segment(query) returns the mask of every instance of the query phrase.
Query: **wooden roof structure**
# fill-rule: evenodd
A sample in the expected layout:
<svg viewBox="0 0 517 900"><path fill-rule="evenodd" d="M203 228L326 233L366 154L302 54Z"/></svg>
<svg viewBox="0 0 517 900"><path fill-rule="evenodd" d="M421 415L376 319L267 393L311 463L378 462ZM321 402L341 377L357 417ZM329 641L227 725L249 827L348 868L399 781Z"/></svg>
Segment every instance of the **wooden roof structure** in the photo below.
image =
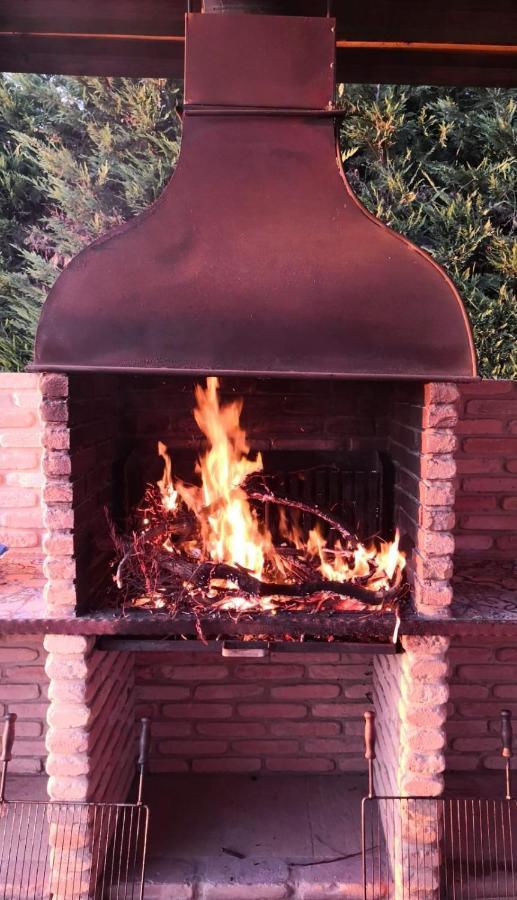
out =
<svg viewBox="0 0 517 900"><path fill-rule="evenodd" d="M337 80L350 83L434 84L476 86L511 86L517 84L517 3L513 0L434 0L430 4L417 0L372 0L354 3L349 0L334 0L330 7L337 20ZM37 0L2 0L0 7L0 69L6 71L85 75L168 77L180 79L183 75L184 21L188 0ZM310 15L324 15L327 4L322 0L296 1L292 10Z"/></svg>

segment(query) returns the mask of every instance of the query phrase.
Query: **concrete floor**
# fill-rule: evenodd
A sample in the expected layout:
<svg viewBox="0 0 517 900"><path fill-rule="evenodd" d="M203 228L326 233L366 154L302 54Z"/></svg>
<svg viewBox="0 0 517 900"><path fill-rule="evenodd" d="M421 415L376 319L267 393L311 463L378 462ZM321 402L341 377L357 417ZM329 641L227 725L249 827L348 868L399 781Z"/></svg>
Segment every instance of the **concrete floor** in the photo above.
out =
<svg viewBox="0 0 517 900"><path fill-rule="evenodd" d="M150 776L146 781L145 798L150 808L151 823L146 882L146 898L226 900L273 900L286 897L320 900L336 897L362 899L361 876L360 804L367 786L362 776L231 776L227 775L189 776Z"/></svg>

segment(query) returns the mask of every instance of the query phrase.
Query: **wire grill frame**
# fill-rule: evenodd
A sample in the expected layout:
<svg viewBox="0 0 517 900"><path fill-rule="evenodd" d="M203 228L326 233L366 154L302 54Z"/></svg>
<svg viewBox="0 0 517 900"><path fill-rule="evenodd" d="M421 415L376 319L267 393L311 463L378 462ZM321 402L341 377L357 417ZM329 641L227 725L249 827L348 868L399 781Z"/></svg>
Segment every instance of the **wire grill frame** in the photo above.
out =
<svg viewBox="0 0 517 900"><path fill-rule="evenodd" d="M517 896L517 800L474 797L408 797L377 796L363 798L362 806L363 896L364 900L463 900L515 900Z"/></svg>
<svg viewBox="0 0 517 900"><path fill-rule="evenodd" d="M0 805L0 900L84 900L143 900L144 884L149 815L148 807L142 804L114 803L3 800Z"/></svg>

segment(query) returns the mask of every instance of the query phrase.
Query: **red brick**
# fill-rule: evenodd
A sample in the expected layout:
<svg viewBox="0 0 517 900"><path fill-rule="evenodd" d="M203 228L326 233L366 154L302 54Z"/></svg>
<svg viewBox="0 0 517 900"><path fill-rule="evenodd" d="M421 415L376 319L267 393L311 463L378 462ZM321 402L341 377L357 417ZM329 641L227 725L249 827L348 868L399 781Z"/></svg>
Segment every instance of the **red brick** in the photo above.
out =
<svg viewBox="0 0 517 900"><path fill-rule="evenodd" d="M68 404L66 400L43 400L40 407L41 416L44 422L61 423L66 423L68 420Z"/></svg>
<svg viewBox="0 0 517 900"><path fill-rule="evenodd" d="M237 678L242 679L265 680L275 680L280 681L296 679L301 679L303 672L302 667L297 665L283 664L268 664L251 663L247 664L242 664L236 667L235 674ZM282 657L285 660L286 653Z"/></svg>
<svg viewBox="0 0 517 900"><path fill-rule="evenodd" d="M29 700L35 700L39 698L40 692L38 685L34 684L8 684L4 683L0 685L0 701L7 702L14 700L20 700L24 701Z"/></svg>
<svg viewBox="0 0 517 900"><path fill-rule="evenodd" d="M489 737L481 737L477 736L472 738L458 738L453 741L452 746L455 751L472 752L479 754L485 751L494 751L500 746L500 739Z"/></svg>
<svg viewBox="0 0 517 900"><path fill-rule="evenodd" d="M337 704L316 704L313 708L313 715L317 717L330 718L360 718L364 710L363 706L351 704Z"/></svg>
<svg viewBox="0 0 517 900"><path fill-rule="evenodd" d="M502 662L507 663L517 663L517 647L505 647L497 650L497 659Z"/></svg>
<svg viewBox="0 0 517 900"><path fill-rule="evenodd" d="M251 684L245 685L208 685L197 687L194 694L196 700L219 700L242 699L250 699L264 696L265 688L259 685Z"/></svg>
<svg viewBox="0 0 517 900"><path fill-rule="evenodd" d="M464 447L466 451L481 455L485 453L500 456L515 456L517 453L517 437L509 437L507 438L469 438L464 441Z"/></svg>
<svg viewBox="0 0 517 900"><path fill-rule="evenodd" d="M507 535L498 536L496 540L496 544L498 549L504 551L512 551L517 550L517 534L509 534Z"/></svg>
<svg viewBox="0 0 517 900"><path fill-rule="evenodd" d="M192 767L193 771L203 773L233 772L237 773L250 772L255 772L261 769L261 759L237 758L224 757L224 758L193 760Z"/></svg>
<svg viewBox="0 0 517 900"><path fill-rule="evenodd" d="M479 734L484 735L488 733L488 722L480 720L449 719L446 724L446 728L448 737L459 736L464 737L467 735Z"/></svg>
<svg viewBox="0 0 517 900"><path fill-rule="evenodd" d="M70 481L48 481L44 487L43 498L46 503L71 503L73 499L73 488Z"/></svg>
<svg viewBox="0 0 517 900"><path fill-rule="evenodd" d="M173 686L154 685L150 686L137 686L135 689L135 695L137 699L141 701L150 700L168 700L170 701L187 699L190 694L190 688L181 686Z"/></svg>
<svg viewBox="0 0 517 900"><path fill-rule="evenodd" d="M464 535L455 535L455 541L456 551L482 551L489 550L492 548L494 541L492 537L485 535L468 534Z"/></svg>
<svg viewBox="0 0 517 900"><path fill-rule="evenodd" d="M480 700L487 699L489 695L489 688L476 683L477 684L451 684L449 689L450 691L450 698L452 701L459 700Z"/></svg>
<svg viewBox="0 0 517 900"><path fill-rule="evenodd" d="M1 428L15 428L28 429L34 426L37 422L37 418L35 412L17 407L13 407L12 409L3 409L1 415Z"/></svg>
<svg viewBox="0 0 517 900"><path fill-rule="evenodd" d="M496 497L491 495L483 496L463 495L459 494L456 501L456 512L469 512L490 511L497 508L497 501Z"/></svg>
<svg viewBox="0 0 517 900"><path fill-rule="evenodd" d="M43 461L43 470L45 475L49 477L54 476L63 476L71 474L71 458L67 451L49 451L44 454Z"/></svg>
<svg viewBox="0 0 517 900"><path fill-rule="evenodd" d="M201 735L205 735L211 737L230 738L245 738L264 737L266 734L266 727L263 723L249 722L236 722L226 723L216 722L212 723L202 722L198 722L195 727L197 732Z"/></svg>
<svg viewBox="0 0 517 900"><path fill-rule="evenodd" d="M39 507L28 507L30 508L13 509L9 509L0 513L0 527L5 528L22 529L41 528L41 511Z"/></svg>
<svg viewBox="0 0 517 900"><path fill-rule="evenodd" d="M465 478L463 481L463 489L472 492L486 492L490 493L505 492L510 492L517 491L517 478L507 477L493 477L483 478L480 477L476 478Z"/></svg>
<svg viewBox="0 0 517 900"><path fill-rule="evenodd" d="M498 419L477 419L463 419L458 422L455 430L457 434L464 435L494 435L503 433L503 422Z"/></svg>
<svg viewBox="0 0 517 900"><path fill-rule="evenodd" d="M466 411L468 415L483 417L488 416L508 417L517 415L517 399L508 398L496 399L491 398L490 400L478 399L469 400L466 405Z"/></svg>
<svg viewBox="0 0 517 900"><path fill-rule="evenodd" d="M196 666L180 665L172 667L164 667L163 671L167 678L181 681L186 680L192 681L215 680L223 680L228 677L228 670L227 666L221 664L212 666L200 664Z"/></svg>
<svg viewBox="0 0 517 900"><path fill-rule="evenodd" d="M503 509L508 510L517 510L517 495L512 497L507 497L503 499L502 503Z"/></svg>
<svg viewBox="0 0 517 900"><path fill-rule="evenodd" d="M163 710L164 717L176 718L201 719L203 718L212 719L230 718L232 714L232 707L227 704L213 704L191 703L193 704L164 705Z"/></svg>
<svg viewBox="0 0 517 900"><path fill-rule="evenodd" d="M245 754L252 754L264 756L288 754L293 754L297 752L298 748L298 742L291 740L242 740L240 741L234 741L232 746L234 751Z"/></svg>
<svg viewBox="0 0 517 900"><path fill-rule="evenodd" d="M6 429L0 432L0 446L7 448L38 448L38 452L41 452L41 432L40 428L31 430L23 428L15 428L11 429Z"/></svg>
<svg viewBox="0 0 517 900"><path fill-rule="evenodd" d="M450 454L436 455L421 455L420 459L421 477L427 480L435 480L452 478L456 473L456 465L454 459Z"/></svg>
<svg viewBox="0 0 517 900"><path fill-rule="evenodd" d="M41 543L41 533L39 529L18 529L0 528L0 542L13 549L22 550L39 547Z"/></svg>
<svg viewBox="0 0 517 900"><path fill-rule="evenodd" d="M65 425L51 424L47 424L44 428L42 442L44 447L49 450L68 450L70 446L70 431Z"/></svg>
<svg viewBox="0 0 517 900"><path fill-rule="evenodd" d="M39 494L35 491L31 489L20 487L8 487L0 486L0 509L17 509L36 506L39 502Z"/></svg>
<svg viewBox="0 0 517 900"><path fill-rule="evenodd" d="M471 395L478 397L483 397L511 393L515 390L515 381L500 379L502 380L488 379L460 385L460 397L467 397Z"/></svg>
<svg viewBox="0 0 517 900"><path fill-rule="evenodd" d="M299 757L270 759L266 760L266 769L279 772L326 772L335 770L335 765L334 760L312 757Z"/></svg>
<svg viewBox="0 0 517 900"><path fill-rule="evenodd" d="M187 737L191 735L192 730L192 726L190 722L189 723L174 721L153 721L151 725L151 736L153 740L162 737L170 738L177 737Z"/></svg>
<svg viewBox="0 0 517 900"><path fill-rule="evenodd" d="M68 376L56 373L46 373L41 376L40 385L41 394L46 398L52 399L68 397Z"/></svg>
<svg viewBox="0 0 517 900"><path fill-rule="evenodd" d="M335 736L340 733L340 725L335 722L322 722L309 720L305 722L295 722L291 721L275 722L271 723L271 734L278 737L330 737ZM364 732L364 723L362 726Z"/></svg>
<svg viewBox="0 0 517 900"><path fill-rule="evenodd" d="M493 689L494 696L503 699L517 700L517 684L501 684L499 685L495 685Z"/></svg>
<svg viewBox="0 0 517 900"><path fill-rule="evenodd" d="M39 657L39 653L36 649L28 647L10 647L0 646L0 664L12 666L20 663L24 663L36 661Z"/></svg>
<svg viewBox="0 0 517 900"><path fill-rule="evenodd" d="M332 699L338 697L340 693L340 688L338 685L320 684L306 684L299 685L276 687L272 688L271 695L273 699L284 700L325 699Z"/></svg>
<svg viewBox="0 0 517 900"><path fill-rule="evenodd" d="M270 655L271 662L285 663L287 659L290 663L300 664L302 666L322 663L326 663L330 664L339 662L341 654L328 651L318 653L316 652L297 653L293 651L288 653L280 651L272 651ZM301 673L293 677L300 677Z"/></svg>
<svg viewBox="0 0 517 900"><path fill-rule="evenodd" d="M186 761L175 758L168 757L166 758L151 758L149 759L148 768L150 773L154 774L185 773L190 771L189 765Z"/></svg>
<svg viewBox="0 0 517 900"><path fill-rule="evenodd" d="M501 472L503 468L503 460L498 458L464 458L460 456L456 461L457 465L457 471L459 475L482 474L480 475L496 474Z"/></svg>
<svg viewBox="0 0 517 900"><path fill-rule="evenodd" d="M50 531L72 529L74 525L74 512L68 504L60 504L46 507L44 511L44 524Z"/></svg>
<svg viewBox="0 0 517 900"><path fill-rule="evenodd" d="M271 720L276 719L288 719L305 718L307 711L306 706L297 704L281 704L266 703L264 704L241 704L238 708L239 715L245 718L266 718Z"/></svg>
<svg viewBox="0 0 517 900"><path fill-rule="evenodd" d="M0 393L8 393L14 390L34 390L38 388L40 376L36 373L20 372L2 372L0 375Z"/></svg>
<svg viewBox="0 0 517 900"><path fill-rule="evenodd" d="M505 465L506 465L507 472L508 471L512 473L517 473L517 460L508 460Z"/></svg>
<svg viewBox="0 0 517 900"><path fill-rule="evenodd" d="M304 746L306 752L321 755L331 755L354 752L362 752L365 743L359 738L355 738L346 736L338 739L312 739L305 741Z"/></svg>
<svg viewBox="0 0 517 900"><path fill-rule="evenodd" d="M474 682L493 681L511 681L517 679L517 665L505 664L491 664L481 666L477 665L463 665L458 668L458 674L459 678Z"/></svg>
<svg viewBox="0 0 517 900"><path fill-rule="evenodd" d="M485 663L489 663L495 661L495 648L485 647L458 646L456 643L453 643L449 652L449 657L451 664L468 663L474 663L478 664ZM516 659L511 661L517 662L517 654Z"/></svg>
<svg viewBox="0 0 517 900"><path fill-rule="evenodd" d="M55 532L43 536L43 548L46 553L53 556L68 556L74 553L74 545L72 532L68 531L59 532L53 531Z"/></svg>
<svg viewBox="0 0 517 900"><path fill-rule="evenodd" d="M333 665L319 665L309 667L309 677L319 680L330 680L334 681L341 680L355 680L367 678L372 674L372 666L369 660L366 664Z"/></svg>
<svg viewBox="0 0 517 900"><path fill-rule="evenodd" d="M431 403L424 407L422 415L423 428L447 428L454 427L458 420L458 415L456 407L451 404L439 404Z"/></svg>
<svg viewBox="0 0 517 900"><path fill-rule="evenodd" d="M175 754L189 757L199 755L222 754L226 752L228 744L222 741L194 740L175 740L171 741L164 741L159 743L159 748L162 753L167 754Z"/></svg>
<svg viewBox="0 0 517 900"><path fill-rule="evenodd" d="M509 516L502 514L501 515L485 516L465 516L460 519L460 524L462 528L471 529L478 531L490 531L494 530L503 531L515 531L517 528L517 516Z"/></svg>
<svg viewBox="0 0 517 900"><path fill-rule="evenodd" d="M20 448L14 449L0 449L0 470L14 471L25 470L32 470L39 469L40 459L40 452L36 449Z"/></svg>
<svg viewBox="0 0 517 900"><path fill-rule="evenodd" d="M76 573L76 564L74 559L64 556L58 557L48 557L44 560L43 567L43 572L48 579L55 580L74 580Z"/></svg>
<svg viewBox="0 0 517 900"><path fill-rule="evenodd" d="M460 392L457 385L452 383L429 382L424 385L424 399L426 404L433 403L456 403L460 396Z"/></svg>
<svg viewBox="0 0 517 900"><path fill-rule="evenodd" d="M517 435L517 420L511 420L509 424L509 433L513 435Z"/></svg>

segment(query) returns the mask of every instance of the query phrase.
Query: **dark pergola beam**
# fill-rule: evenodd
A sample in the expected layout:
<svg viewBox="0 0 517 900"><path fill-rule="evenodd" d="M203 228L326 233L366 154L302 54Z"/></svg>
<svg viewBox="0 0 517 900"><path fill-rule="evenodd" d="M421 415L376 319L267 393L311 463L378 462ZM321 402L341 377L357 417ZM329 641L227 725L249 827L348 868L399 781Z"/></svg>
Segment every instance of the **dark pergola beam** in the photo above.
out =
<svg viewBox="0 0 517 900"><path fill-rule="evenodd" d="M428 5L415 0L375 0L356 4L335 0L332 10L337 19L337 78L345 82L509 86L517 84L517 5L514 0L436 0ZM0 70L78 75L119 75L181 78L183 73L183 40L185 3L174 0L92 0L82 4L72 0L4 0L0 15ZM293 9L310 15L321 14L327 6L323 0L293 0Z"/></svg>

